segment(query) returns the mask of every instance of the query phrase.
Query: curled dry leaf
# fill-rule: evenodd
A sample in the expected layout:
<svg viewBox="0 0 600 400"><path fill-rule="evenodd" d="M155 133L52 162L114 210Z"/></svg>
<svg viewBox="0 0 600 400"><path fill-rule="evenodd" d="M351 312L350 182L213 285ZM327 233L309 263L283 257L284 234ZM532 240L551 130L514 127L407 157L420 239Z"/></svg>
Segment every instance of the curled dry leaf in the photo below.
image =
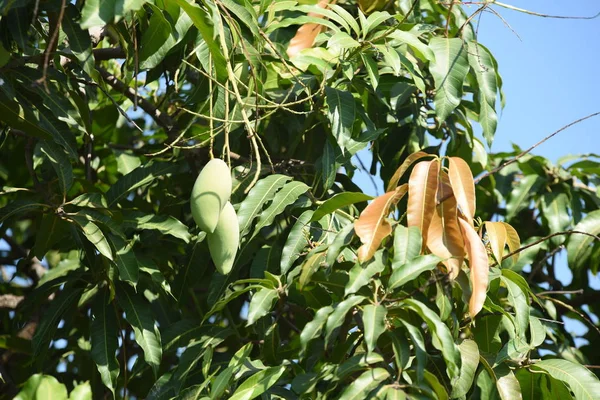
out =
<svg viewBox="0 0 600 400"><path fill-rule="evenodd" d="M465 216L472 226L476 208L476 199L473 175L467 163L462 159L458 157L449 157L449 177L457 203L461 211Z"/></svg>
<svg viewBox="0 0 600 400"><path fill-rule="evenodd" d="M420 151L418 151L409 155L402 163L398 169L395 172L388 184L387 190L388 192L394 190L397 186L399 181L403 175L414 162L422 158L427 157L432 157L433 155Z"/></svg>
<svg viewBox="0 0 600 400"><path fill-rule="evenodd" d="M408 191L409 195L407 207L407 221L408 227L416 226L421 231L423 238L423 242L427 244L427 235L430 223L436 207L436 195L438 183L438 176L440 164L438 159L430 161L418 163L414 168L409 179L408 186Z"/></svg>
<svg viewBox="0 0 600 400"><path fill-rule="evenodd" d="M489 269L487 252L483 243L474 228L468 222L459 217L459 222L465 241L466 250L469 258L470 274L472 289L471 298L469 302L469 312L472 318L476 316L481 310L485 301L488 283Z"/></svg>
<svg viewBox="0 0 600 400"><path fill-rule="evenodd" d="M501 264L505 246L507 241L507 231L504 222L494 222L486 221L485 226L488 238L492 252L498 264Z"/></svg>
<svg viewBox="0 0 600 400"><path fill-rule="evenodd" d="M403 185L392 191L387 193L374 199L363 211L354 225L355 232L360 239L362 244L358 251L358 259L361 263L367 261L372 257L379 247L384 238L391 234L392 228L386 217L390 214L390 208L402 198L407 191L407 185Z"/></svg>
<svg viewBox="0 0 600 400"><path fill-rule="evenodd" d="M312 47L316 38L324 26L316 23L306 23L297 30L296 35L291 40L286 51L288 56L292 58L304 49ZM316 5L321 8L326 8L329 4L331 0L322 0ZM308 13L308 16L312 17L323 18L322 14L312 13Z"/></svg>
<svg viewBox="0 0 600 400"><path fill-rule="evenodd" d="M452 280L458 276L463 261L464 253L464 242L458 221L457 204L448 176L445 171L439 170L439 181L436 199L437 204L432 215L427 235L427 247L432 253L445 260L443 262Z"/></svg>

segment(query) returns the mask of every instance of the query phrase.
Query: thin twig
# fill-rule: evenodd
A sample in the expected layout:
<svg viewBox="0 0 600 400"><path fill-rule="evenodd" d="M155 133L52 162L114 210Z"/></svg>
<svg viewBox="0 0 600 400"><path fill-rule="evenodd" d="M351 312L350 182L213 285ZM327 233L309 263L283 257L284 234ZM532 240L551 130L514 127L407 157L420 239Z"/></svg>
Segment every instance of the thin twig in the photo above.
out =
<svg viewBox="0 0 600 400"><path fill-rule="evenodd" d="M521 12L526 14L545 18L564 19L580 19L587 20L594 19L600 16L600 12L593 16L568 16L552 15L540 13L535 12L520 8L504 3L498 2L494 0L489 3L511 10Z"/></svg>
<svg viewBox="0 0 600 400"><path fill-rule="evenodd" d="M576 234L580 234L594 238L596 240L600 241L600 237L587 232L577 231L572 230L570 231L557 232L542 238L531 243L516 250L509 253L501 259L504 260L527 249L537 245L553 237L563 235ZM497 265L497 262L492 265L493 266Z"/></svg>
<svg viewBox="0 0 600 400"><path fill-rule="evenodd" d="M475 184L479 183L480 181L493 174L499 171L505 167L517 161L537 147L556 135L574 125L596 116L600 115L600 111L599 111L574 121L564 126L558 130L547 136L529 148L519 154L513 158L505 162L499 166L485 173L479 177L474 180Z"/></svg>
<svg viewBox="0 0 600 400"><path fill-rule="evenodd" d="M49 64L50 56L54 49L53 49L59 36L60 28L64 15L66 7L66 0L61 0L61 6L56 23L55 27L49 42L47 42L47 46L44 53L44 59L42 73L42 77L38 81L38 83L43 83L46 90L48 92L48 87L46 79L47 77L47 72Z"/></svg>

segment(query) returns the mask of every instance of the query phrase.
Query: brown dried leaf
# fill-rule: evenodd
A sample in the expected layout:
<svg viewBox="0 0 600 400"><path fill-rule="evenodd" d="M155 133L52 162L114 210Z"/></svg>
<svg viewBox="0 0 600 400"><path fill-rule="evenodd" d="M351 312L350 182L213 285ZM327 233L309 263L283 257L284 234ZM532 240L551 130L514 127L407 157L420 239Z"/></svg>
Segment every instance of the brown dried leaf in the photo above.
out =
<svg viewBox="0 0 600 400"><path fill-rule="evenodd" d="M485 226L488 238L494 257L499 264L501 264L505 246L507 241L507 231L505 226L503 222L494 222L486 221Z"/></svg>
<svg viewBox="0 0 600 400"><path fill-rule="evenodd" d="M384 238L388 236L392 231L391 225L387 220L391 207L402 198L407 191L407 185L402 185L395 190L387 193L374 199L363 211L354 225L355 232L363 244L358 251L358 260L362 263L369 260L377 250Z"/></svg>
<svg viewBox="0 0 600 400"><path fill-rule="evenodd" d="M455 279L458 275L464 258L464 242L458 221L457 202L452 190L448 176L444 171L440 170L438 178L439 180L438 189L436 198L438 203L432 216L427 235L427 247L432 253L445 260L443 262L447 269L451 279Z"/></svg>
<svg viewBox="0 0 600 400"><path fill-rule="evenodd" d="M399 181L408 168L416 161L422 158L427 157L434 156L421 151L409 155L395 172L388 184L387 191L394 190L397 186Z"/></svg>
<svg viewBox="0 0 600 400"><path fill-rule="evenodd" d="M289 43L287 50L288 57L292 58L304 49L312 47L316 38L323 28L323 25L312 23L306 23L299 28L294 36ZM321 8L326 8L331 0L322 0L316 5ZM312 17L323 18L323 15L315 13L308 13L307 15Z"/></svg>
<svg viewBox="0 0 600 400"><path fill-rule="evenodd" d="M436 207L436 197L439 167L440 165L439 160L436 159L431 161L418 163L414 168L409 179L408 186L408 191L409 195L407 207L407 223L408 227L414 226L420 229L423 237L423 242L427 244L427 235L429 226Z"/></svg>
<svg viewBox="0 0 600 400"><path fill-rule="evenodd" d="M476 206L475 186L472 173L467 163L462 159L458 157L449 157L449 176L455 197L462 213L466 216L469 223L473 226L473 218L475 214Z"/></svg>
<svg viewBox="0 0 600 400"><path fill-rule="evenodd" d="M470 274L472 289L471 298L469 302L469 313L473 319L481 310L485 301L488 283L489 269L487 252L483 243L474 228L468 222L459 217L459 223L464 237L466 250L469 258Z"/></svg>
<svg viewBox="0 0 600 400"><path fill-rule="evenodd" d="M519 249L521 245L520 237L514 228L508 223L502 222L506 230L507 242L510 252L513 252ZM512 256L513 262L516 263L519 257L519 253L517 253Z"/></svg>

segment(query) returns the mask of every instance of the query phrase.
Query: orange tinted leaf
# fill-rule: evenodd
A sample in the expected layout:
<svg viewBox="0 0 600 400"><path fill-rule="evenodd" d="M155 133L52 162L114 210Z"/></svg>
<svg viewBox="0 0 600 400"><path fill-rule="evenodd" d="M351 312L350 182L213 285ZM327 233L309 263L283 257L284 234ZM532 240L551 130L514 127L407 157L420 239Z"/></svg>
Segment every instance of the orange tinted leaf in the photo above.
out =
<svg viewBox="0 0 600 400"><path fill-rule="evenodd" d="M443 262L447 269L451 279L455 279L458 274L463 261L464 253L464 242L458 221L457 206L457 201L453 194L449 181L448 176L444 171L439 171L439 183L436 197L437 205L435 211L432 216L427 235L427 247L432 253L445 260Z"/></svg>
<svg viewBox="0 0 600 400"><path fill-rule="evenodd" d="M507 238L507 232L504 223L500 222L494 222L486 221L485 224L487 234L493 254L498 264L501 264L505 246Z"/></svg>
<svg viewBox="0 0 600 400"><path fill-rule="evenodd" d="M436 204L436 196L439 166L439 161L436 159L431 161L418 163L414 168L411 174L408 185L408 191L409 195L407 207L407 223L408 227L416 226L421 231L423 238L423 242L427 244L427 233L432 216L435 212Z"/></svg>
<svg viewBox="0 0 600 400"><path fill-rule="evenodd" d="M463 213L471 224L476 211L476 202L474 182L471 170L466 162L462 159L458 157L449 157L449 177L458 205Z"/></svg>
<svg viewBox="0 0 600 400"><path fill-rule="evenodd" d="M507 243L509 248L510 252L513 252L519 249L521 245L520 238L518 234L514 228L508 223L502 222L506 230ZM512 256L513 262L517 262L519 257L519 253L517 253Z"/></svg>
<svg viewBox="0 0 600 400"><path fill-rule="evenodd" d="M355 232L363 244L358 251L358 258L361 263L369 260L374 254L381 244L384 238L391 234L392 229L390 224L387 220L387 216L389 215L391 206L401 199L407 191L407 185L402 185L395 190L387 193L374 199L363 211L354 225Z"/></svg>
<svg viewBox="0 0 600 400"><path fill-rule="evenodd" d="M485 301L488 283L489 269L487 252L483 243L474 228L464 219L460 218L459 222L465 241L465 245L469 259L470 274L472 289L471 298L469 302L469 312L472 318L480 312Z"/></svg>
<svg viewBox="0 0 600 400"><path fill-rule="evenodd" d="M387 191L390 191L395 189L399 181L408 168L416 161L424 157L433 156L433 155L425 153L426 152L419 151L408 156L403 162L400 166L395 172L388 184Z"/></svg>
<svg viewBox="0 0 600 400"><path fill-rule="evenodd" d="M312 23L306 23L298 29L295 36L290 41L286 52L291 59L302 50L312 47L316 38L323 28L323 25ZM316 5L321 8L326 8L330 2L330 0L322 0ZM308 16L322 18L324 16L316 13L308 13Z"/></svg>

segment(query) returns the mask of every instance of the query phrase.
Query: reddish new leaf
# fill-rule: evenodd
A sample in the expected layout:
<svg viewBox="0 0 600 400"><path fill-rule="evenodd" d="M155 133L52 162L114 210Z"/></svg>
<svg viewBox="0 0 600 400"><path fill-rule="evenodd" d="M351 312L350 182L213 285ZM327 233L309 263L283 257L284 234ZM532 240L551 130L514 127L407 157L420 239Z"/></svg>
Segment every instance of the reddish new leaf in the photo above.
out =
<svg viewBox="0 0 600 400"><path fill-rule="evenodd" d="M418 163L414 168L409 179L408 186L407 223L409 227L415 226L421 231L423 238L423 242L427 243L427 235L430 222L436 208L436 195L438 182L439 164L439 160L436 159L431 161Z"/></svg>
<svg viewBox="0 0 600 400"><path fill-rule="evenodd" d="M290 41L287 49L287 53L290 58L292 58L302 50L312 47L316 38L324 26L316 23L306 23L298 29L295 36ZM326 8L330 2L330 0L322 0L316 5L321 8ZM312 17L323 18L323 15L316 13L308 13L308 16Z"/></svg>
<svg viewBox="0 0 600 400"><path fill-rule="evenodd" d="M463 262L464 252L464 242L458 221L457 202L450 185L448 176L445 172L440 170L439 175L439 181L436 199L437 204L435 211L432 216L427 235L427 247L432 253L445 260L443 262L452 280L457 277Z"/></svg>
<svg viewBox="0 0 600 400"><path fill-rule="evenodd" d="M485 301L488 283L489 269L487 252L483 243L474 228L464 219L460 218L459 223L464 237L466 250L469 258L470 276L471 280L472 292L471 298L469 302L469 313L473 319L481 310Z"/></svg>
<svg viewBox="0 0 600 400"><path fill-rule="evenodd" d="M492 252L498 264L501 264L505 246L507 241L507 232L505 224L502 222L494 222L486 221L485 226L488 238Z"/></svg>
<svg viewBox="0 0 600 400"><path fill-rule="evenodd" d="M367 261L372 257L379 247L384 238L388 236L392 231L391 225L387 220L391 207L403 197L407 190L406 185L402 185L395 190L387 193L374 199L363 211L358 219L354 224L354 228L357 235L363 244L358 251L358 259L361 263Z"/></svg>
<svg viewBox="0 0 600 400"><path fill-rule="evenodd" d="M387 191L393 191L397 186L399 181L404 174L413 163L418 160L425 157L429 157L433 156L433 155L420 151L409 155L395 172L388 184Z"/></svg>
<svg viewBox="0 0 600 400"><path fill-rule="evenodd" d="M472 226L475 213L476 205L475 189L473 177L470 169L467 163L463 159L456 157L449 157L449 176L453 191L460 209Z"/></svg>

